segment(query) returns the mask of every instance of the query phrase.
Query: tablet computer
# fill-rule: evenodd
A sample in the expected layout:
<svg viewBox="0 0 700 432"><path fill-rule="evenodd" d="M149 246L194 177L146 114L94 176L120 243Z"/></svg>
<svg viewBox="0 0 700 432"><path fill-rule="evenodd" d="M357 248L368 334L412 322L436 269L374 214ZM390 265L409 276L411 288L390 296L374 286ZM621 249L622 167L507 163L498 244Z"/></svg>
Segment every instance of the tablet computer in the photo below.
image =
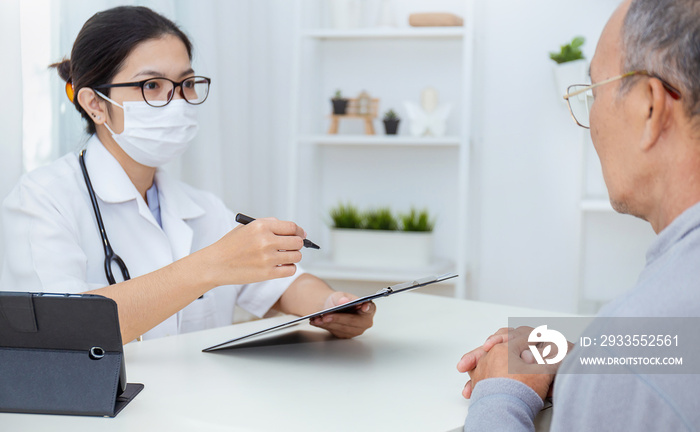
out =
<svg viewBox="0 0 700 432"><path fill-rule="evenodd" d="M381 289L374 294L359 298L344 304L326 309L306 316L295 318L287 322L280 324L217 344L203 349L202 352L212 352L220 350L232 348L241 345L245 342L247 347L249 342L253 339L268 335L273 332L295 325L305 320L309 320L316 317L331 313L342 312L349 312L356 309L357 306L373 300L412 290L436 283L445 281L457 277L458 274L448 273L438 276L431 276L409 282L405 282Z"/></svg>
<svg viewBox="0 0 700 432"><path fill-rule="evenodd" d="M16 292L0 292L0 392L0 411L33 413L114 416L142 390L142 384L127 384L124 358L116 303L111 299L99 295Z"/></svg>

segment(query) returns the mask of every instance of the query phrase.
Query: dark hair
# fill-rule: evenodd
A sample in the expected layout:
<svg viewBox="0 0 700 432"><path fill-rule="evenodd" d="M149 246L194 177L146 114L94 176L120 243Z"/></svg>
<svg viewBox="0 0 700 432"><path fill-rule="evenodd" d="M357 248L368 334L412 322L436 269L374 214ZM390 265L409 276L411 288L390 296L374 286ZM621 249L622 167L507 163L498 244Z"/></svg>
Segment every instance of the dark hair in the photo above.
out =
<svg viewBox="0 0 700 432"><path fill-rule="evenodd" d="M87 122L86 130L90 135L96 132L95 125L83 108L79 104L77 96L80 89L110 83L113 78L121 69L125 60L137 45L145 41L171 35L178 37L185 45L190 61L192 57L192 45L189 39L177 25L167 18L145 7L135 6L122 6L99 12L86 21L75 40L71 53L71 58L49 66L56 68L61 78L73 86L73 104Z"/></svg>

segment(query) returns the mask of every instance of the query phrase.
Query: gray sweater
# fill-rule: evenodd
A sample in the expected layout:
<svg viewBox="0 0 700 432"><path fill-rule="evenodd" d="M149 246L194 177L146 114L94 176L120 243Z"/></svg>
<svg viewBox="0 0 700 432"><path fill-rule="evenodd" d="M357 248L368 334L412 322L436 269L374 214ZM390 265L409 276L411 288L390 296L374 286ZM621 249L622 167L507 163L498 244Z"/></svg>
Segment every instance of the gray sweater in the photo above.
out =
<svg viewBox="0 0 700 432"><path fill-rule="evenodd" d="M687 431L700 430L700 374L570 374L576 366L571 352L562 364L554 384L552 431L604 431ZM607 305L600 311L599 316L622 317L700 317L700 222L700 202L684 212L659 234L647 252L645 266L635 286L630 292ZM542 409L543 402L535 392L524 384L507 378L491 378L479 382L474 388L464 431L534 431L534 416Z"/></svg>

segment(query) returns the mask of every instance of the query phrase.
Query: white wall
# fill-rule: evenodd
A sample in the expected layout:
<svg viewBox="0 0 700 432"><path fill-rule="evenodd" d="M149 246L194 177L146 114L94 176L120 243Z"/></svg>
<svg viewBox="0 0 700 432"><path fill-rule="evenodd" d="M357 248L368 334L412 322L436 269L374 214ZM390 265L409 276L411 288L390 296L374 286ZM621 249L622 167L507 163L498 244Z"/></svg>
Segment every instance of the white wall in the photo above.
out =
<svg viewBox="0 0 700 432"><path fill-rule="evenodd" d="M202 132L187 155L189 161L183 169L183 177L190 183L217 193L235 211L255 215L278 216L284 214L285 207L287 144L289 125L291 82L289 71L292 63L290 34L293 26L289 18L293 9L293 2L275 0L239 1L208 0L177 4L178 20L195 44L195 66L197 71L212 77L212 93L201 111Z"/></svg>
<svg viewBox="0 0 700 432"><path fill-rule="evenodd" d="M477 3L478 31L476 63L477 81L474 106L476 131L473 161L476 169L475 185L478 195L473 204L477 207L475 285L476 297L482 300L575 312L579 272L579 200L581 196L581 132L570 118L565 105L555 91L552 75L552 62L546 54L578 34L587 37L583 52L591 59L599 34L618 2L607 0L539 0L526 2L517 0L492 0Z"/></svg>
<svg viewBox="0 0 700 432"><path fill-rule="evenodd" d="M11 0L0 3L0 50L3 60L0 70L0 82L5 83L3 94L3 100L0 106L0 130L2 130L2 138L0 142L0 202L8 194L22 172L22 88L19 15L20 11L18 0ZM2 246L2 231L0 231L0 263L4 255Z"/></svg>

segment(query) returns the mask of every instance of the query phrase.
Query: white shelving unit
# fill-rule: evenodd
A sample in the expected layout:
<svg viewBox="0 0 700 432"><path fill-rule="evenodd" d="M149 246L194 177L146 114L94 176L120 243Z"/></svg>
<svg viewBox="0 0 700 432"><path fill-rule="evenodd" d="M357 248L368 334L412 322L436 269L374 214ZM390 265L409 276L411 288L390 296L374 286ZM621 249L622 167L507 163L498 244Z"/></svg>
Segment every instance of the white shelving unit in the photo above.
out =
<svg viewBox="0 0 700 432"><path fill-rule="evenodd" d="M449 272L454 271L455 266L453 262L445 261L439 261L429 266L421 268L405 269L362 268L339 266L331 261L317 261L312 265L313 274L324 279L334 280L363 281L377 282L399 280L413 280L421 278L431 274L437 275Z"/></svg>
<svg viewBox="0 0 700 432"><path fill-rule="evenodd" d="M609 200L605 199L588 198L582 200L580 205L581 211L586 212L601 212L610 213L614 212Z"/></svg>
<svg viewBox="0 0 700 432"><path fill-rule="evenodd" d="M469 184L472 68L473 48L471 1L455 0L465 21L464 27L426 28L362 28L350 30L330 29L324 19L324 10L329 3L316 0L296 0L295 22L292 108L292 124L289 146L290 171L288 181L288 216L299 223L322 248L319 254L305 253L303 265L306 270L329 281L376 282L394 283L447 272L457 273L452 294L462 298L468 297L469 265ZM395 211L406 211L411 206L426 207L438 217L435 232L435 261L425 268L350 268L336 265L328 254L331 249L328 210L340 202L351 202L362 208L389 206ZM448 135L444 137L417 137L401 134L401 129L407 130L405 114L397 136L384 135L381 114L390 108L401 111L405 100L419 102L420 90L428 86L437 87L441 100L453 106L448 123ZM380 99L380 119L375 122L376 135L365 135L351 125L336 135L326 135L331 108L329 98L338 87L350 98L363 90ZM403 74L410 68L415 73Z"/></svg>
<svg viewBox="0 0 700 432"><path fill-rule="evenodd" d="M461 143L461 137L447 137L433 138L402 136L371 135L361 136L332 135L301 136L298 141L303 144L326 146L391 146L396 147L409 146L438 147L459 147Z"/></svg>
<svg viewBox="0 0 700 432"><path fill-rule="evenodd" d="M306 29L301 32L302 36L310 38L323 39L373 39L390 38L394 39L409 38L454 38L458 39L464 37L464 32L463 28L457 27L446 27L444 28L371 28L347 30L321 29Z"/></svg>

